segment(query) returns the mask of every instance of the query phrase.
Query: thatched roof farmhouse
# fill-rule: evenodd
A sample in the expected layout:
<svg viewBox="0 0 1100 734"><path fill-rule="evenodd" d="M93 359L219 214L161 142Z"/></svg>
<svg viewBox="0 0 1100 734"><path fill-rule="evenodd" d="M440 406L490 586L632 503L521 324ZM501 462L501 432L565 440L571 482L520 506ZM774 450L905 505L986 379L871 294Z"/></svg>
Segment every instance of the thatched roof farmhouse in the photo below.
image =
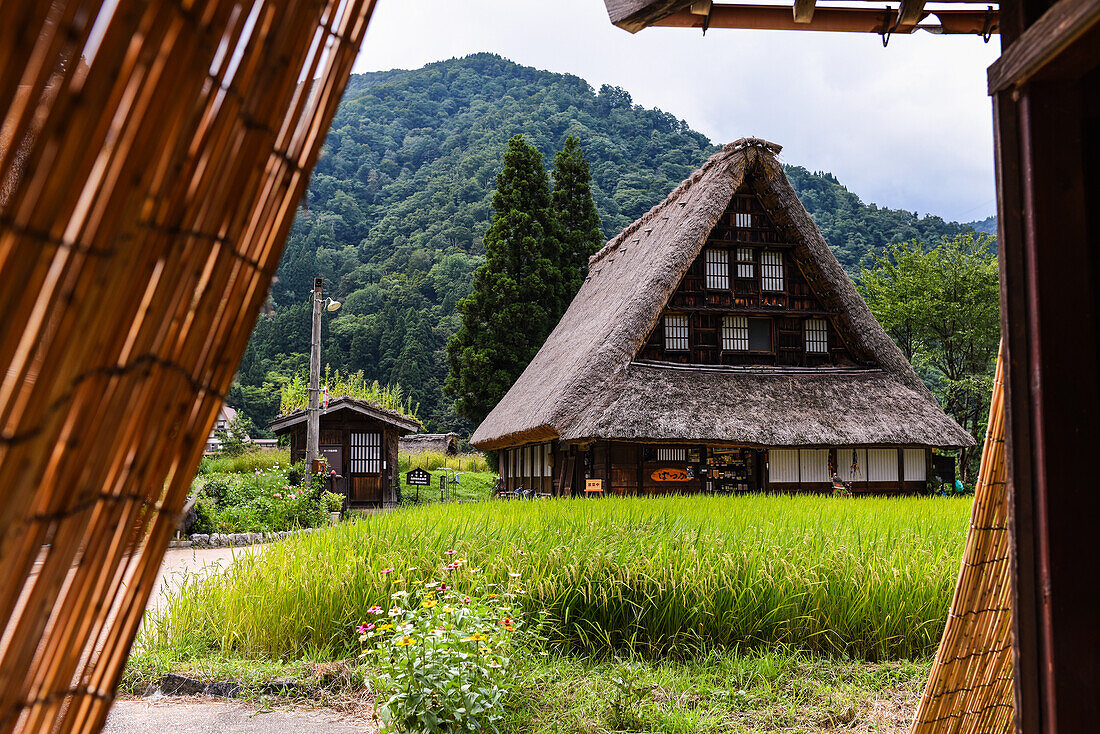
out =
<svg viewBox="0 0 1100 734"><path fill-rule="evenodd" d="M931 449L974 445L973 439L944 412L866 306L794 192L776 158L780 147L759 139L743 139L726 146L654 208L625 229L590 259L589 275L563 317L526 370L472 436L471 443L484 450L503 449L501 470L509 483L562 495L595 488L618 492L713 491L828 489L834 473L860 491L918 491L926 488Z"/></svg>

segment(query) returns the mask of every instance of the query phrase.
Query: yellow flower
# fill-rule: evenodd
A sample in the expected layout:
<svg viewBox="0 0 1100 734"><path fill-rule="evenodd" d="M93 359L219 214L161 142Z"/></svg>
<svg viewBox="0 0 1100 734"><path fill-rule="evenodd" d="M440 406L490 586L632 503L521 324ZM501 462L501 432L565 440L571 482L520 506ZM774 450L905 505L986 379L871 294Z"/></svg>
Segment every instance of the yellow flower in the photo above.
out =
<svg viewBox="0 0 1100 734"><path fill-rule="evenodd" d="M378 631L391 631L395 629L395 626L392 624L384 624L377 627Z"/></svg>
<svg viewBox="0 0 1100 734"><path fill-rule="evenodd" d="M504 625L503 628L504 629L508 631L514 631L515 627L512 625Z"/></svg>
<svg viewBox="0 0 1100 734"><path fill-rule="evenodd" d="M455 608L451 606L444 606L443 608L443 612L446 613L451 613L455 611Z"/></svg>
<svg viewBox="0 0 1100 734"><path fill-rule="evenodd" d="M396 646L401 647L406 647L414 644L418 641L413 638L407 636L403 636L400 640L395 643Z"/></svg>
<svg viewBox="0 0 1100 734"><path fill-rule="evenodd" d="M480 642L488 640L488 637L481 633L482 632L478 632L473 635L462 640L464 642L474 641L475 642Z"/></svg>
<svg viewBox="0 0 1100 734"><path fill-rule="evenodd" d="M437 601L430 599L426 599L421 604L422 608L428 609L432 608L437 605Z"/></svg>

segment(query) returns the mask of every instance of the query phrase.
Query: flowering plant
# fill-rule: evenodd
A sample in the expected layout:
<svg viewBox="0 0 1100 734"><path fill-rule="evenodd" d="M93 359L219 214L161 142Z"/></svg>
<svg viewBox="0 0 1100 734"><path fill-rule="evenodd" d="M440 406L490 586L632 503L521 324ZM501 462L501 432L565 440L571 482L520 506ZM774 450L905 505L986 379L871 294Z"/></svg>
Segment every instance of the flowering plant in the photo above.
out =
<svg viewBox="0 0 1100 734"><path fill-rule="evenodd" d="M464 570L465 561L459 561L444 572L447 584L435 581L405 587L401 577L391 582L391 608L371 607L357 629L364 646L364 657L374 657L379 671L378 686L387 696L378 709L386 730L432 734L448 732L500 732L501 701L510 688L512 651L515 636L523 625L509 593L486 595L481 575Z"/></svg>

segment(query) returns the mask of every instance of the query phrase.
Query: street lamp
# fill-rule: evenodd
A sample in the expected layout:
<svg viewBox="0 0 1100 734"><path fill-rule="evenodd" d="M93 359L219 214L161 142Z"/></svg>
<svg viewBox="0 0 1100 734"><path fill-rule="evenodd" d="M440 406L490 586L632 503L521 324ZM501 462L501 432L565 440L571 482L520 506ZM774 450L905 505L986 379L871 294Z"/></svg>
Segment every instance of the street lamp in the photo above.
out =
<svg viewBox="0 0 1100 734"><path fill-rule="evenodd" d="M312 298L312 337L310 361L310 380L308 392L305 480L307 487L312 487L313 462L317 459L319 451L319 396L321 311L323 306L328 312L335 312L341 307L341 303L330 298L322 300L322 277L315 280Z"/></svg>

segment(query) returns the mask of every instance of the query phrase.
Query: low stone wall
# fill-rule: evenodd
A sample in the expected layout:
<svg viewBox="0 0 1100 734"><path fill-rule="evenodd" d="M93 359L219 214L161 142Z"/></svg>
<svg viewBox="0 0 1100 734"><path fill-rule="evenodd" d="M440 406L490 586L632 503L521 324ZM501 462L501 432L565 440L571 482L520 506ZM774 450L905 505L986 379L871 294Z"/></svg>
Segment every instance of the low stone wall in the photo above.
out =
<svg viewBox="0 0 1100 734"><path fill-rule="evenodd" d="M276 541L295 536L300 534L313 532L314 528L305 528L300 530L258 533L204 534L192 534L188 540L170 542L170 548L213 548L240 547Z"/></svg>

